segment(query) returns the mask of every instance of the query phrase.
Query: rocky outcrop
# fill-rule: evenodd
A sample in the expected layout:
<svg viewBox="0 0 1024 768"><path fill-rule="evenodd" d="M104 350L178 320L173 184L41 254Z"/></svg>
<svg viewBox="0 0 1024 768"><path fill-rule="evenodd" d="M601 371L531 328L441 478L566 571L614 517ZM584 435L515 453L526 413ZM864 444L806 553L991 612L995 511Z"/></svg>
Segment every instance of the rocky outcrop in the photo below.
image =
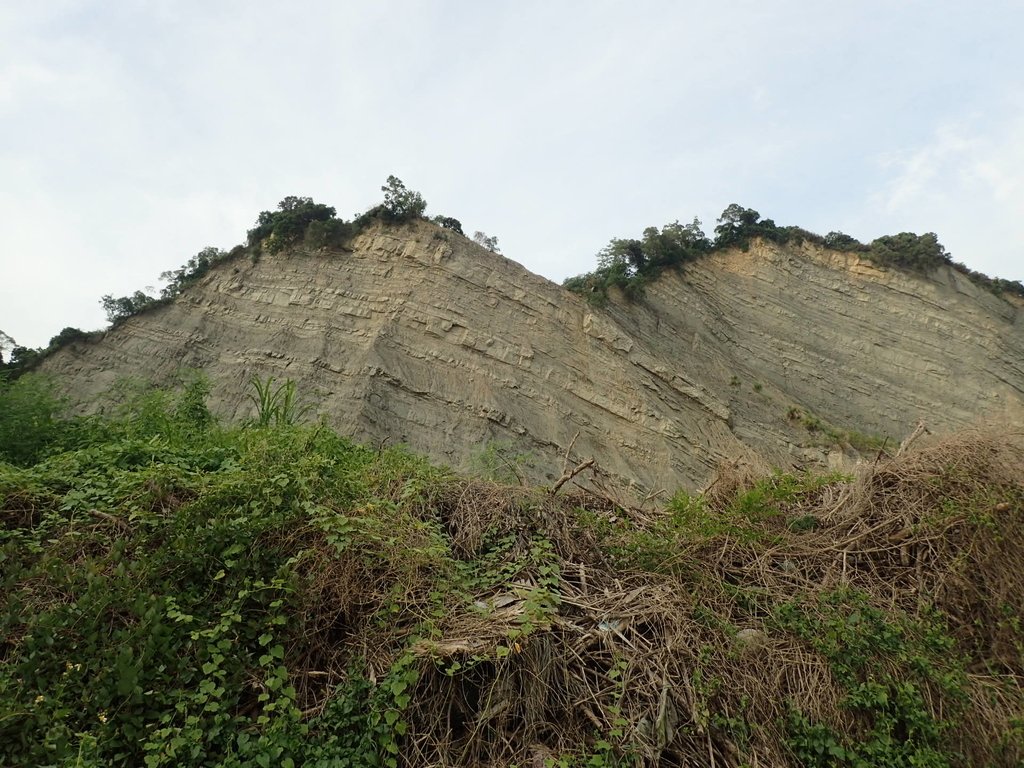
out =
<svg viewBox="0 0 1024 768"><path fill-rule="evenodd" d="M400 442L454 466L468 468L488 447L531 456L533 479L557 475L574 436L573 458L593 456L613 478L643 490L699 486L722 459L739 457L774 465L825 459L827 451L789 414L794 405L846 428L899 438L920 418L936 429L952 429L986 418L1021 423L1024 412L1024 313L1021 306L985 292L949 269L928 279L876 268L849 254L760 244L745 252L720 253L656 280L639 303L615 297L602 309L447 230L421 222L394 228L376 225L355 238L348 252L313 253L300 250L221 264L172 303L130 319L95 342L78 343L59 352L45 363L83 403L101 398L120 377L172 380L182 368L201 368L212 380L212 408L233 419L250 415L250 376L290 378L331 424L360 440Z"/></svg>
<svg viewBox="0 0 1024 768"><path fill-rule="evenodd" d="M644 301L638 304L617 303L610 312L627 334L648 344L660 360L685 359L708 388L723 394L734 417L734 433L753 446L791 438L779 428L779 414L789 403L845 429L898 440L919 420L940 431L984 423L1024 425L1024 304L1018 298L994 296L948 267L928 277L895 270L883 270L853 254L828 251L815 246L783 247L756 242L748 252L718 253L681 271L667 272L649 287Z"/></svg>

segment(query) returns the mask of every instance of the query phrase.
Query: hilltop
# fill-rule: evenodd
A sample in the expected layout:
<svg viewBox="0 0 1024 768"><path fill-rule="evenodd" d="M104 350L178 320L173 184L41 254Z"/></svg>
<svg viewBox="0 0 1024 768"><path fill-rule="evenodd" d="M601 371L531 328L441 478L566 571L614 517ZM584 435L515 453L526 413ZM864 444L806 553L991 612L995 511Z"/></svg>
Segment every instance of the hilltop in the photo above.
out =
<svg viewBox="0 0 1024 768"><path fill-rule="evenodd" d="M1020 423L1024 409L1024 301L1011 293L995 293L952 266L941 264L922 272L881 265L860 251L833 247L806 239L753 238L645 278L641 296L612 284L598 300L563 288L443 226L415 217L403 220L371 219L339 240L298 241L258 252L244 249L217 262L163 303L120 322L100 338L72 341L42 363L77 401L93 402L126 376L168 384L184 369L202 369L213 385L212 409L231 420L250 414L249 381L254 376L290 379L331 426L361 441L408 444L415 451L465 470L494 461L531 480L552 480L564 462L595 458L607 482L645 492L704 485L720 463L739 459L755 467L842 466L858 454L897 444L920 421L941 432L979 423Z"/></svg>

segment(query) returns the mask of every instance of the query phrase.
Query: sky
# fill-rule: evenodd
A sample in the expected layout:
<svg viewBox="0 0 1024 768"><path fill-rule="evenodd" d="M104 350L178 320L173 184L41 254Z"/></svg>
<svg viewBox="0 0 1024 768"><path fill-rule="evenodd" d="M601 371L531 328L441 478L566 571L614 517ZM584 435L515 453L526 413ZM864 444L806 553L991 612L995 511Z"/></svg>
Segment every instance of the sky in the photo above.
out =
<svg viewBox="0 0 1024 768"><path fill-rule="evenodd" d="M382 200L381 184L393 173L428 200L428 214L455 216L466 230L495 235L504 255L555 281L594 268L596 253L613 237L637 237L645 227L699 217L710 235L722 210L734 201L777 222L818 232L843 231L865 241L902 231L935 232L954 259L995 277L1024 280L1024 3L1013 1L645 0L390 1L132 0L5 0L0 5L0 329L27 347L43 346L65 326L91 330L106 326L99 297L160 288L159 273L176 268L208 245L227 249L243 240L259 214L289 195L309 196L349 218Z"/></svg>

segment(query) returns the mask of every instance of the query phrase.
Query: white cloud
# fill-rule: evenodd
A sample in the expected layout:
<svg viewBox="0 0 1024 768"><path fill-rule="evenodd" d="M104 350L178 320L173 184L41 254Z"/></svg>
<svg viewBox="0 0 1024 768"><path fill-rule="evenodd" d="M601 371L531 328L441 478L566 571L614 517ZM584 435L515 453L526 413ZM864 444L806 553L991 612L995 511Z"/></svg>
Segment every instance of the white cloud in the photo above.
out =
<svg viewBox="0 0 1024 768"><path fill-rule="evenodd" d="M992 117L967 119L939 127L925 144L908 151L883 158L880 163L888 175L884 188L870 201L879 221L886 221L914 231L935 231L956 260L966 261L973 268L1010 279L1024 279L1024 142L1024 110L1017 109L997 119Z"/></svg>
<svg viewBox="0 0 1024 768"><path fill-rule="evenodd" d="M0 111L12 109L17 102L28 94L44 90L56 82L58 76L51 69L37 62L32 61L8 63L0 72Z"/></svg>
<svg viewBox="0 0 1024 768"><path fill-rule="evenodd" d="M506 255L553 279L592 268L594 255L610 237L637 235L643 227L699 215L710 232L717 214L731 201L754 207L778 222L872 237L899 230L938 231L947 247L972 266L1017 279L1021 270L1005 264L1020 240L1023 112L1014 120L993 117L1024 65L1015 31L1024 25L1024 9L996 0L990 17L953 4L934 14L877 0L839 6L782 0L769 6L749 0L555 3L469 4L453 0L284 4L267 0L96 2L89 0L5 0L0 6L0 327L26 344L42 344L65 325L98 326L98 296L141 288L207 245L228 246L241 240L259 212L289 194L310 195L348 215L376 201L385 176L394 172L441 212L498 237Z"/></svg>

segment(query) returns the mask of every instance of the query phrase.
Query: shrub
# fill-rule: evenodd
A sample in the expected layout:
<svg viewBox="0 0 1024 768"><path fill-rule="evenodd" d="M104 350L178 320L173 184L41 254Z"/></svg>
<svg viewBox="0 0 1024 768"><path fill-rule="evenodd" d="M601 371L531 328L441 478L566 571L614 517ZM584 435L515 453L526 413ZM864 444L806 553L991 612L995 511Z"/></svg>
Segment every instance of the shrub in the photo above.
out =
<svg viewBox="0 0 1024 768"><path fill-rule="evenodd" d="M229 254L222 250L211 246L203 249L194 256L184 265L176 270L167 271L162 273L160 278L169 282L162 290L161 297L166 300L172 299L178 295L188 286L196 282L218 263L227 259Z"/></svg>
<svg viewBox="0 0 1024 768"><path fill-rule="evenodd" d="M65 327L55 336L51 338L48 344L48 348L55 349L72 343L76 341L85 340L89 338L89 334L77 328L71 327Z"/></svg>
<svg viewBox="0 0 1024 768"><path fill-rule="evenodd" d="M11 382L0 377L0 461L23 466L35 463L61 442L66 425L63 418L65 402L53 394L51 380L34 373L28 373Z"/></svg>
<svg viewBox="0 0 1024 768"><path fill-rule="evenodd" d="M695 218L690 224L682 225L677 221L665 225L660 229L651 226L644 230L642 239L626 239L614 238L598 254L598 268L593 272L570 278L563 282L563 288L586 295L591 303L603 303L607 298L609 288L620 288L630 300L640 299L647 282L666 268L677 267L699 258L708 252L711 245L701 228L700 221Z"/></svg>
<svg viewBox="0 0 1024 768"><path fill-rule="evenodd" d="M494 253L500 253L500 249L498 246L498 238L495 236L490 236L482 231L475 231L472 240L482 247Z"/></svg>
<svg viewBox="0 0 1024 768"><path fill-rule="evenodd" d="M952 260L933 232L920 235L904 232L896 235L880 237L871 242L867 254L869 259L884 266L893 266L917 272L929 272L939 267L952 264Z"/></svg>
<svg viewBox="0 0 1024 768"><path fill-rule="evenodd" d="M823 242L824 246L833 250L848 251L852 251L867 250L867 247L851 236L838 231L831 231L824 237Z"/></svg>
<svg viewBox="0 0 1024 768"><path fill-rule="evenodd" d="M623 505L602 494L504 486L454 476L404 452L357 447L322 425L228 428L204 421L202 380L193 379L181 393L139 389L124 409L81 432L78 444L43 450L32 467L0 466L0 764L63 766L293 766L531 765L687 765L870 766L1018 766L1024 755L1020 610L1024 581L1016 563L1024 522L1020 446L1006 438L959 437L859 467L855 478L786 474L721 476L707 495L677 494L663 511Z"/></svg>
<svg viewBox="0 0 1024 768"><path fill-rule="evenodd" d="M406 221L422 217L428 205L420 193L407 189L404 183L394 175L390 175L385 185L380 188L385 194L384 201L381 207L381 212L385 220L396 222Z"/></svg>
<svg viewBox="0 0 1024 768"><path fill-rule="evenodd" d="M313 248L322 249L340 248L345 246L354 233L353 225L340 219L333 218L324 220L311 221L306 230L305 238L306 244Z"/></svg>
<svg viewBox="0 0 1024 768"><path fill-rule="evenodd" d="M825 237L796 226L777 226L772 219L762 219L758 211L733 203L726 208L718 220L713 243L701 232L699 219L684 227L677 221L658 229L653 226L645 230L641 239L614 239L598 253L598 268L592 272L566 279L562 284L566 289L585 295L591 302L600 304L607 300L609 287L621 287L629 299L642 296L644 279L650 280L667 268L676 268L716 251L735 247L747 252L752 241L758 239L778 244L795 243L810 243L836 250L864 253L867 258L881 265L925 273L941 266L950 266L978 285L997 294L1006 292L1024 298L1024 283L989 277L954 262L932 232L921 235L906 233L878 238L868 246L841 232L831 231Z"/></svg>
<svg viewBox="0 0 1024 768"><path fill-rule="evenodd" d="M250 246L258 246L273 254L303 239L310 224L315 221L326 221L334 218L336 211L334 207L316 203L309 197L288 196L280 202L276 211L264 211L259 214L256 226L248 232L248 242Z"/></svg>
<svg viewBox="0 0 1024 768"><path fill-rule="evenodd" d="M464 235L463 229L460 221L454 218L446 216L438 215L433 218L433 221L440 226L446 229L452 230L461 235Z"/></svg>
<svg viewBox="0 0 1024 768"><path fill-rule="evenodd" d="M101 298L101 304L106 314L108 322L115 326L127 319L157 305L159 300L140 291L135 291L132 295L116 298L110 295L106 295Z"/></svg>

